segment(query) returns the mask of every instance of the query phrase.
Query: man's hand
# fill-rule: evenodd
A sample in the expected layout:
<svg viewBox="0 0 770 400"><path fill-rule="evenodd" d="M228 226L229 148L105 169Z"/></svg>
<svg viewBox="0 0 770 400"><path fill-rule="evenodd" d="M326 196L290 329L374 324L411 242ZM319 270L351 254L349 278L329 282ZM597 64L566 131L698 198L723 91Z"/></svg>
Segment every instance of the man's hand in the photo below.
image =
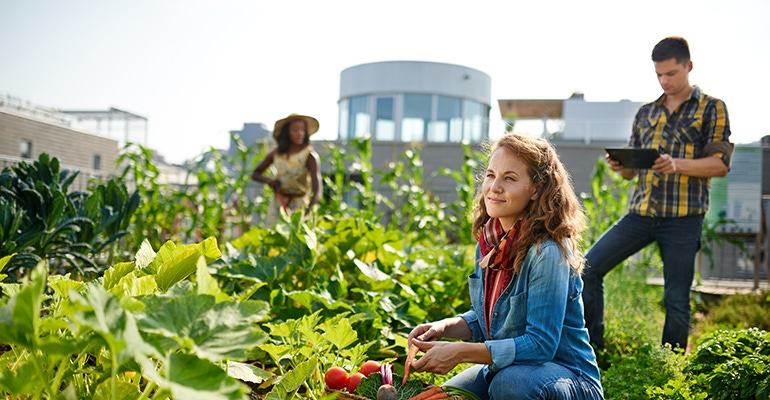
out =
<svg viewBox="0 0 770 400"><path fill-rule="evenodd" d="M677 159L672 157L668 154L663 154L656 159L652 167L653 171L666 174L672 174L677 172Z"/></svg>
<svg viewBox="0 0 770 400"><path fill-rule="evenodd" d="M611 170L620 174L627 180L633 179L636 175L636 170L632 169L624 168L619 161L611 158L609 154L605 154L605 158Z"/></svg>

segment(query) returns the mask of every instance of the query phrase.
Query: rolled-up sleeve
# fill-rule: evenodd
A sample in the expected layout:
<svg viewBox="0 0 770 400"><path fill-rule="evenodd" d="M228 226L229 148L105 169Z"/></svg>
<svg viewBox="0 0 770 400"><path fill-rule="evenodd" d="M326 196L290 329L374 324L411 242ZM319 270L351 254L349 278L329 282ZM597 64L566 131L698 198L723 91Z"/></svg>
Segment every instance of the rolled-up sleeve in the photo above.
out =
<svg viewBox="0 0 770 400"><path fill-rule="evenodd" d="M483 342L485 339L475 310L471 310L459 315L468 325L472 333L472 338L468 341L473 342Z"/></svg>

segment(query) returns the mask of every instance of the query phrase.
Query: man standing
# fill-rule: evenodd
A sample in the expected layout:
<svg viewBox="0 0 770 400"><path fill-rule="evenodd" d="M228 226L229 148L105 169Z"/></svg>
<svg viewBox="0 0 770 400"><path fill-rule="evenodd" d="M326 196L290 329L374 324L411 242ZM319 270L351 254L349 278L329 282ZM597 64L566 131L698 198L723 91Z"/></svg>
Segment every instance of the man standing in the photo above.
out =
<svg viewBox="0 0 770 400"><path fill-rule="evenodd" d="M603 278L613 268L627 258L653 242L657 242L663 262L665 321L661 343L686 349L690 325L690 289L694 275L694 260L700 245L703 218L709 207L709 178L725 176L729 170L733 146L729 141L730 131L727 109L722 100L704 94L700 88L689 83L689 73L693 67L687 41L680 37L669 37L660 41L652 50L652 59L657 76L664 93L656 100L642 106L636 114L629 143L629 147L657 149L660 155L655 161L651 169L631 169L606 156L609 167L627 179L638 178L630 200L628 212L602 235L586 254L587 264L583 278L585 283L583 295L586 323L593 345L599 350L604 349L604 305Z"/></svg>

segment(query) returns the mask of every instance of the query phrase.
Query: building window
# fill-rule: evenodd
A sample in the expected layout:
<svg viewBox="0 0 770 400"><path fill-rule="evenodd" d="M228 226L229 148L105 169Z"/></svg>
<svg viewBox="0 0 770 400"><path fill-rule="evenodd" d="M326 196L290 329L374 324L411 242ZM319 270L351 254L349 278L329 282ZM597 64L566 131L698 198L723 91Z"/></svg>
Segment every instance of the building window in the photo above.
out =
<svg viewBox="0 0 770 400"><path fill-rule="evenodd" d="M27 140L23 140L20 144L20 157L23 158L32 158L32 142Z"/></svg>
<svg viewBox="0 0 770 400"><path fill-rule="evenodd" d="M338 139L347 139L349 136L349 128L348 124L349 120L349 99L344 99L339 101L339 108L338 133Z"/></svg>
<svg viewBox="0 0 770 400"><path fill-rule="evenodd" d="M484 137L485 128L486 128L485 114L484 105L474 101L464 100L465 105L464 132L463 139L472 142L480 142Z"/></svg>
<svg viewBox="0 0 770 400"><path fill-rule="evenodd" d="M404 116L401 122L401 141L406 142L421 142L425 140L428 125L431 120L432 96L420 94L404 94Z"/></svg>
<svg viewBox="0 0 770 400"><path fill-rule="evenodd" d="M98 171L99 170L101 169L101 159L100 155L94 155L93 158L93 169Z"/></svg>
<svg viewBox="0 0 770 400"><path fill-rule="evenodd" d="M462 138L462 99L443 96L437 96L437 105L436 120L430 123L428 138L428 142L460 142Z"/></svg>
<svg viewBox="0 0 770 400"><path fill-rule="evenodd" d="M376 99L375 122L375 139L382 141L391 141L395 140L396 131L396 127L394 119L394 97L380 97Z"/></svg>
<svg viewBox="0 0 770 400"><path fill-rule="evenodd" d="M368 133L370 133L370 115L368 109L368 96L358 96L350 99L350 108L348 128L349 130L347 137L351 139L365 136Z"/></svg>

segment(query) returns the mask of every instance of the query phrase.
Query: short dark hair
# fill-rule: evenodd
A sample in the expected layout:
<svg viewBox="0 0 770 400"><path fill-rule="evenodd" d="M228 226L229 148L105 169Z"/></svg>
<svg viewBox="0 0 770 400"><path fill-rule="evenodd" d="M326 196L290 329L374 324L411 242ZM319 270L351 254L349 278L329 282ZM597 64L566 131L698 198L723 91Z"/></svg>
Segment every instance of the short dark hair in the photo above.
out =
<svg viewBox="0 0 770 400"><path fill-rule="evenodd" d="M652 61L657 62L667 60L674 57L679 64L687 64L690 60L690 52L688 43L684 38L676 36L670 36L657 43L652 52Z"/></svg>

